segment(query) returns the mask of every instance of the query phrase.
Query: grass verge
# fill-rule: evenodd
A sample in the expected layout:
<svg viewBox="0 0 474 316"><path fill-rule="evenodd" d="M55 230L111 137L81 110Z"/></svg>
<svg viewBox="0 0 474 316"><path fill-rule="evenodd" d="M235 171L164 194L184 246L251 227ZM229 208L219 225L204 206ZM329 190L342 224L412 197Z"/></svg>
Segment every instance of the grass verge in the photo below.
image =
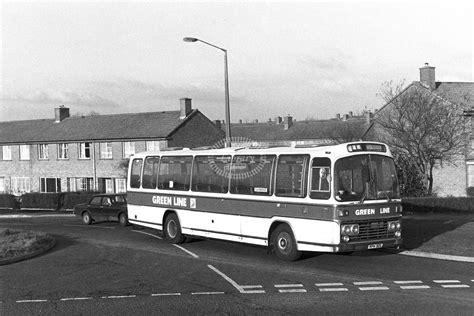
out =
<svg viewBox="0 0 474 316"><path fill-rule="evenodd" d="M6 260L31 254L43 250L45 251L51 248L52 243L54 243L54 238L51 236L43 232L39 232L16 230L10 229L0 229L0 260Z"/></svg>

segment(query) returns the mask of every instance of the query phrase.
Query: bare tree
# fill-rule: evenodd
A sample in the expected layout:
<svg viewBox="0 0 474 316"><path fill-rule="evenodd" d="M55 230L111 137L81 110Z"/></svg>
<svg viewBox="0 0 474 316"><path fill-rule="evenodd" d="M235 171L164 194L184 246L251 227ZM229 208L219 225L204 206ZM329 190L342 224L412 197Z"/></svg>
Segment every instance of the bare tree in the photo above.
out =
<svg viewBox="0 0 474 316"><path fill-rule="evenodd" d="M401 155L409 158L424 177L426 182L427 194L431 196L433 188L433 171L436 166L444 162L454 163L456 159L464 150L467 138L467 122L462 112L468 108L468 95L465 96L463 102L455 103L450 102L443 96L435 93L417 83L413 84L403 89L403 82L397 85L392 82L385 82L379 95L386 101L386 105L375 115L376 137L387 144Z"/></svg>
<svg viewBox="0 0 474 316"><path fill-rule="evenodd" d="M332 125L330 129L325 132L327 138L336 143L341 143L357 141L361 140L368 126L361 121L356 121L352 122L338 122Z"/></svg>

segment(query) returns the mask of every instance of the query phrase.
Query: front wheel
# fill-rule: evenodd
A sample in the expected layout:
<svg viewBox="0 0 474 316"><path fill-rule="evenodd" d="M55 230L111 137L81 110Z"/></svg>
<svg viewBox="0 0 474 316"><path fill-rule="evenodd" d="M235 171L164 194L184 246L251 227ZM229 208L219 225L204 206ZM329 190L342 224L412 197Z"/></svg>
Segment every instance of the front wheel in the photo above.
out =
<svg viewBox="0 0 474 316"><path fill-rule="evenodd" d="M271 236L271 241L276 255L281 259L287 261L293 261L297 260L302 256L302 252L297 250L297 247L295 239L291 229L288 225L284 224L280 224L273 232Z"/></svg>
<svg viewBox="0 0 474 316"><path fill-rule="evenodd" d="M92 218L90 214L86 211L87 212L82 213L82 220L84 224L89 225L92 223Z"/></svg>
<svg viewBox="0 0 474 316"><path fill-rule="evenodd" d="M180 244L184 242L186 238L181 232L181 228L179 220L176 214L175 213L171 213L167 217L166 216L164 229L165 235L166 240L174 244Z"/></svg>
<svg viewBox="0 0 474 316"><path fill-rule="evenodd" d="M128 225L128 217L126 213L120 213L119 217L119 221L120 225L124 227Z"/></svg>

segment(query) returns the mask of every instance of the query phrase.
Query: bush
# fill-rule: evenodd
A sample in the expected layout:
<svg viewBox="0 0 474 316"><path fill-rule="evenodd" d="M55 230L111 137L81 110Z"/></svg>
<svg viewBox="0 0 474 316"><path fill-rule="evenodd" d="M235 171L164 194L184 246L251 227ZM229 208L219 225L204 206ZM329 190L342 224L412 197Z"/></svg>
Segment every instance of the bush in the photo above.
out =
<svg viewBox="0 0 474 316"><path fill-rule="evenodd" d="M19 205L17 200L15 196L11 194L0 194L0 208L9 209L19 209Z"/></svg>
<svg viewBox="0 0 474 316"><path fill-rule="evenodd" d="M467 196L474 197L474 187L468 187L466 190Z"/></svg>
<svg viewBox="0 0 474 316"><path fill-rule="evenodd" d="M24 193L21 198L21 208L44 209L51 209L55 210L59 209L60 193Z"/></svg>
<svg viewBox="0 0 474 316"><path fill-rule="evenodd" d="M437 212L441 213L452 212L474 212L474 197L449 197L445 198L431 197L419 197L417 198L402 198L402 204L404 212L416 212L420 213L431 212Z"/></svg>

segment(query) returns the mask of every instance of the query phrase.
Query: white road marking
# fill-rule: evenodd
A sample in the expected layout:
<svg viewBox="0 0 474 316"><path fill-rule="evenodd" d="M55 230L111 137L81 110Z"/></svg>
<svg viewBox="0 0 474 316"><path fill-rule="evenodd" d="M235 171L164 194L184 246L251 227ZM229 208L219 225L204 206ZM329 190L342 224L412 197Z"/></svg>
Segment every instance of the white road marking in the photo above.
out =
<svg viewBox="0 0 474 316"><path fill-rule="evenodd" d="M348 291L348 289L346 288L320 288L319 291L322 292L331 292L344 291Z"/></svg>
<svg viewBox="0 0 474 316"><path fill-rule="evenodd" d="M210 295L225 294L225 292L192 292L191 295Z"/></svg>
<svg viewBox="0 0 474 316"><path fill-rule="evenodd" d="M316 286L319 287L334 286L343 286L343 283L315 283Z"/></svg>
<svg viewBox="0 0 474 316"><path fill-rule="evenodd" d="M363 282L353 282L354 285L379 285L383 284L383 282L377 281L365 281Z"/></svg>
<svg viewBox="0 0 474 316"><path fill-rule="evenodd" d="M385 290L389 290L389 288L387 287L360 287L358 288L362 291L370 291Z"/></svg>
<svg viewBox="0 0 474 316"><path fill-rule="evenodd" d="M303 287L303 284L275 284L277 285L273 285L277 288L283 288L298 287Z"/></svg>
<svg viewBox="0 0 474 316"><path fill-rule="evenodd" d="M469 262L474 263L474 257L456 256L431 253L415 251L401 251L403 252L398 252L397 254L410 256L421 257L429 258L434 259L446 260L464 262Z"/></svg>
<svg viewBox="0 0 474 316"><path fill-rule="evenodd" d="M180 293L154 293L156 294L151 294L152 297L163 296L179 296L182 294Z"/></svg>
<svg viewBox="0 0 474 316"><path fill-rule="evenodd" d="M265 293L265 290L247 290L244 288L248 286L249 285L243 286L242 286L237 283L229 277L219 270L211 265L208 265L209 268L218 274L222 277L240 292L240 293L257 294Z"/></svg>
<svg viewBox="0 0 474 316"><path fill-rule="evenodd" d="M424 283L420 280L406 280L402 281L392 281L396 284L419 284Z"/></svg>
<svg viewBox="0 0 474 316"><path fill-rule="evenodd" d="M73 298L63 298L59 300L62 301L73 301L86 300L90 300L94 298L90 297L75 297Z"/></svg>
<svg viewBox="0 0 474 316"><path fill-rule="evenodd" d="M121 295L119 296L104 296L101 298L106 299L119 299L130 298L134 298L137 296L135 295Z"/></svg>
<svg viewBox="0 0 474 316"><path fill-rule="evenodd" d="M347 288L339 287L336 286L343 286L343 283L316 283L314 284L318 287L320 287L319 290L321 292L332 292L343 291L347 291L349 290Z"/></svg>
<svg viewBox="0 0 474 316"><path fill-rule="evenodd" d="M433 280L433 282L440 284L447 283L462 283L458 280Z"/></svg>
<svg viewBox="0 0 474 316"><path fill-rule="evenodd" d="M37 299L35 300L17 300L16 303L33 303L48 302L48 300L42 299Z"/></svg>
<svg viewBox="0 0 474 316"><path fill-rule="evenodd" d="M279 292L282 293L305 293L307 292L306 289L279 289Z"/></svg>
<svg viewBox="0 0 474 316"><path fill-rule="evenodd" d="M442 284L441 286L444 288L467 288L471 287L469 285L461 284Z"/></svg>
<svg viewBox="0 0 474 316"><path fill-rule="evenodd" d="M162 238L156 235L142 231L134 230L131 231L134 232L144 234L150 236L151 236L158 239L162 239Z"/></svg>
<svg viewBox="0 0 474 316"><path fill-rule="evenodd" d="M413 289L428 289L431 287L427 285L403 285L399 287L402 289L408 290Z"/></svg>
<svg viewBox="0 0 474 316"><path fill-rule="evenodd" d="M182 250L190 255L195 258L199 258L200 257L196 254L190 251L179 245L175 244L172 244L176 247Z"/></svg>

